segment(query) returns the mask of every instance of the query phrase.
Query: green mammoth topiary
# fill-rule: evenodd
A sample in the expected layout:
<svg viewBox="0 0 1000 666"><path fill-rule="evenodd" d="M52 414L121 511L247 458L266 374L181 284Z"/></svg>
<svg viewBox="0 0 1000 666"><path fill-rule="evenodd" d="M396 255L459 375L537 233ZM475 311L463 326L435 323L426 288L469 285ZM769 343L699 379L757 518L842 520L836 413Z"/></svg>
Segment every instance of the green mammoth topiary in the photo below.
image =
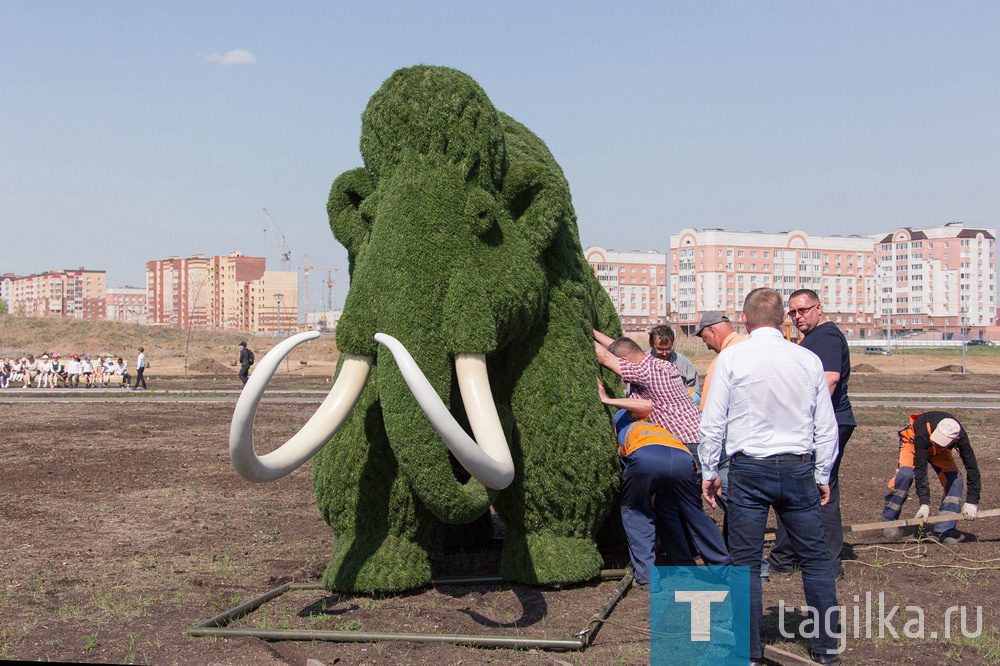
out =
<svg viewBox="0 0 1000 666"><path fill-rule="evenodd" d="M351 285L336 334L342 357L337 382L357 365L368 378L341 427L314 460L314 486L319 509L336 534L335 549L323 579L329 590L372 592L400 591L426 585L431 579L429 551L440 546L475 544L491 536L490 505L506 524L500 575L516 582L557 584L587 580L598 574L602 562L594 538L616 499L619 469L610 418L597 393L592 326L614 337L621 334L619 318L582 254L567 180L545 145L525 127L497 110L475 80L451 68L419 66L396 71L371 98L362 117L361 150L365 166L343 173L333 184L327 205L332 231L349 252ZM408 351L459 430L474 432L485 450L478 427L480 407L470 408L460 364L483 359L501 440L507 441L514 476L489 488L467 474L423 411L401 360L375 340L376 333L391 335Z"/></svg>

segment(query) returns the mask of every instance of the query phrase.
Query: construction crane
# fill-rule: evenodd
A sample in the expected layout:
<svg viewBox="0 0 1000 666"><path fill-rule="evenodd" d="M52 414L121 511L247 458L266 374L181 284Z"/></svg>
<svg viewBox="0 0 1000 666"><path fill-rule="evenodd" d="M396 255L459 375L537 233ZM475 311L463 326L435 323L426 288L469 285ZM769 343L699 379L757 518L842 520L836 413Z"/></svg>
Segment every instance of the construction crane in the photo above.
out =
<svg viewBox="0 0 1000 666"><path fill-rule="evenodd" d="M309 308L308 291L308 285L309 271L314 269L321 270L328 270L327 280L323 283L327 285L327 291L326 310L329 311L331 298L332 284L336 282L332 280L332 272L342 270L338 266L317 266L311 265L307 254L304 254L301 268L303 276L303 288L302 286L304 309L303 314L307 313Z"/></svg>
<svg viewBox="0 0 1000 666"><path fill-rule="evenodd" d="M327 301L326 303L327 311L331 311L332 309L333 289L335 284L349 284L351 279L334 280L331 272L328 270L327 278L324 282L327 288Z"/></svg>
<svg viewBox="0 0 1000 666"><path fill-rule="evenodd" d="M272 233L278 246L280 262L282 271L287 271L289 262L291 261L291 252L287 245L285 235L278 230L267 208L263 208L266 220L265 226L263 230L266 238L269 231Z"/></svg>

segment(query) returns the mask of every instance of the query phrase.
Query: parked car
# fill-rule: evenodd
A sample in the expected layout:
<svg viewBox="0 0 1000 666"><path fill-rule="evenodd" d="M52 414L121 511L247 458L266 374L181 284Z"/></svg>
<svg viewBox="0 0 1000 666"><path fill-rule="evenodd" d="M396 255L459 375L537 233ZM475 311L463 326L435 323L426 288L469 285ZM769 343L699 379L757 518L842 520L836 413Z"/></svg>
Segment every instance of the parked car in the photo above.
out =
<svg viewBox="0 0 1000 666"><path fill-rule="evenodd" d="M991 346L994 344L991 340L977 339L973 339L966 342L970 346Z"/></svg>
<svg viewBox="0 0 1000 666"><path fill-rule="evenodd" d="M886 356L893 355L891 351L884 347L865 347L865 355L881 355Z"/></svg>

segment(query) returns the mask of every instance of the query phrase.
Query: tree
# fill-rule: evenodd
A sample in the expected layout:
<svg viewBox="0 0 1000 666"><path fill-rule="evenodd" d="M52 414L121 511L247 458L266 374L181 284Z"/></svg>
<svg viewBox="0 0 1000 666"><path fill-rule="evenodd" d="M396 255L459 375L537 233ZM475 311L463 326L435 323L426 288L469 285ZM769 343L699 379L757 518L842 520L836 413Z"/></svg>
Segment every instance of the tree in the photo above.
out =
<svg viewBox="0 0 1000 666"><path fill-rule="evenodd" d="M0 315L6 315L9 311L7 302L5 300L1 299L0 300Z"/></svg>

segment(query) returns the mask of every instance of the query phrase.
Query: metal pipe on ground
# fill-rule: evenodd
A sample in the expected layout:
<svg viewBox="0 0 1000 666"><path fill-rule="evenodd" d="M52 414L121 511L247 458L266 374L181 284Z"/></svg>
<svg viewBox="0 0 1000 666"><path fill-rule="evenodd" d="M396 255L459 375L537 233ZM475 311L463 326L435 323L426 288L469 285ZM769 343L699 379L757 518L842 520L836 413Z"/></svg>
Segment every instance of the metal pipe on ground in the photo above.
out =
<svg viewBox="0 0 1000 666"><path fill-rule="evenodd" d="M303 630L260 630L227 628L227 624L252 612L268 601L292 590L324 590L322 583L287 583L216 616L200 623L188 630L188 635L196 637L254 637L266 640L322 640L344 642L403 641L425 643L448 643L484 647L529 648L567 650L583 650L591 643L596 631L592 631L595 624L606 619L632 581L631 568L602 570L598 576L603 580L623 579L609 598L592 616L587 628L570 639L539 639L474 635L377 633ZM506 582L502 578L493 576L433 580L432 585L445 585L494 584Z"/></svg>

